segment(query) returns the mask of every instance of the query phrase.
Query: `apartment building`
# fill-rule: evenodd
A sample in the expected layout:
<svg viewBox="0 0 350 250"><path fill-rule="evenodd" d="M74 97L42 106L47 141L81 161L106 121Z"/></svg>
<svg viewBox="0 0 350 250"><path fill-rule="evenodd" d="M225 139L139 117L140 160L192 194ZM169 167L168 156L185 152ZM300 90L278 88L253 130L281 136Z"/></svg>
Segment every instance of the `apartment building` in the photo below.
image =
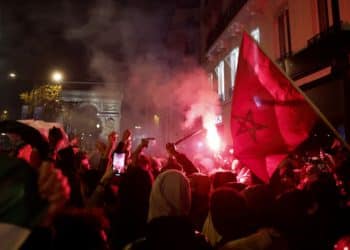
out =
<svg viewBox="0 0 350 250"><path fill-rule="evenodd" d="M286 72L316 105L345 138L350 139L350 1L345 0L207 0L201 0L201 23L200 28L201 40L201 63L208 73L208 77L221 102L222 110L218 118L224 124L224 132L229 144L231 139L230 130L231 96L234 85L242 31L248 32L260 45L266 53L273 60Z"/></svg>

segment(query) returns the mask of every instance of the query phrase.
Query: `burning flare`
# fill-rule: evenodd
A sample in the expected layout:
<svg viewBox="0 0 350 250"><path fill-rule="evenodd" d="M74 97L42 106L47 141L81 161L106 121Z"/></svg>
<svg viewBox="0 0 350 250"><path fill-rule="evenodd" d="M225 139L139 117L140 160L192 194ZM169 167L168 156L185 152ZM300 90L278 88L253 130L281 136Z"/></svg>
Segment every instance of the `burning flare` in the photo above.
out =
<svg viewBox="0 0 350 250"><path fill-rule="evenodd" d="M220 150L221 146L221 142L217 129L215 122L215 116L213 115L206 115L206 117L204 117L203 125L206 130L206 141L208 145L209 148L215 152L217 152Z"/></svg>

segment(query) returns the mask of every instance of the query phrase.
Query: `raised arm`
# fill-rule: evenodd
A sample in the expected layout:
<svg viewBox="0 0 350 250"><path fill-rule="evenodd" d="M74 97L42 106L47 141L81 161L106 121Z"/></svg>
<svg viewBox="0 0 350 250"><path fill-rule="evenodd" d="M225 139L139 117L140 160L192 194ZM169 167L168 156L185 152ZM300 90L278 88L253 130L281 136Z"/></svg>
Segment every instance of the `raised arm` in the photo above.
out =
<svg viewBox="0 0 350 250"><path fill-rule="evenodd" d="M198 172L200 172L199 171L188 157L184 154L177 151L174 143L167 143L166 146L167 152L168 152L170 157L174 157L177 161L182 167L184 172L188 175Z"/></svg>

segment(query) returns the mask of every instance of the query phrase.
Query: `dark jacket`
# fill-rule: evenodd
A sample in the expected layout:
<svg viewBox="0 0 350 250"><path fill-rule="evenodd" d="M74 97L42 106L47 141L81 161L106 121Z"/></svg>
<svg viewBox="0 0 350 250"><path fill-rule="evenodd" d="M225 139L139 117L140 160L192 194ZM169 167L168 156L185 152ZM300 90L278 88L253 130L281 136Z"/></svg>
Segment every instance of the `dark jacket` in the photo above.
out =
<svg viewBox="0 0 350 250"><path fill-rule="evenodd" d="M199 233L194 230L188 218L184 217L174 216L168 216L164 217L161 217L154 219L148 224L145 238L137 241L133 243L129 249L136 250L156 250L160 249L177 250L208 250L212 249L208 242L205 239L202 234Z"/></svg>

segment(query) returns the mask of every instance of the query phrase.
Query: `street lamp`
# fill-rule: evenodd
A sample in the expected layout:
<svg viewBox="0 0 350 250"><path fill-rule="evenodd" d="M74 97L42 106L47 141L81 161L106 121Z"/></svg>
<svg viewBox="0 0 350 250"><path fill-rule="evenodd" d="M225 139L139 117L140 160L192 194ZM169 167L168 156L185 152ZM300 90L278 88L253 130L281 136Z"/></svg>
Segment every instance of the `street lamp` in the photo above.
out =
<svg viewBox="0 0 350 250"><path fill-rule="evenodd" d="M14 79L16 78L16 73L12 72L9 73L9 78Z"/></svg>
<svg viewBox="0 0 350 250"><path fill-rule="evenodd" d="M52 73L52 77L51 75L53 81L57 83L62 82L63 78L63 74L61 72L57 71L56 71Z"/></svg>

